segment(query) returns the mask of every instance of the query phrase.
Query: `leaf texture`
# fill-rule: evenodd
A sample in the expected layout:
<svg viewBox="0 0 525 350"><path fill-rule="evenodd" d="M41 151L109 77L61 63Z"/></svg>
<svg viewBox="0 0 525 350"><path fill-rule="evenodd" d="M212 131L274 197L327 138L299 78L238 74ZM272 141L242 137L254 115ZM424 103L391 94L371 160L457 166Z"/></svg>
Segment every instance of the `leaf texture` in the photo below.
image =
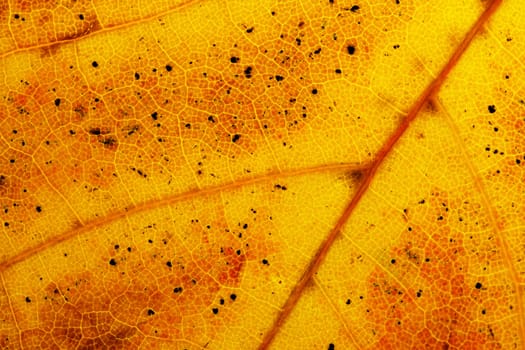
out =
<svg viewBox="0 0 525 350"><path fill-rule="evenodd" d="M521 349L525 340L524 290L525 164L524 40L523 19L524 6L520 0L496 1L264 1L22 1L14 0L0 4L0 194L2 237L0 248L0 347L8 349L89 349L93 348L160 349L314 348L319 349Z"/></svg>

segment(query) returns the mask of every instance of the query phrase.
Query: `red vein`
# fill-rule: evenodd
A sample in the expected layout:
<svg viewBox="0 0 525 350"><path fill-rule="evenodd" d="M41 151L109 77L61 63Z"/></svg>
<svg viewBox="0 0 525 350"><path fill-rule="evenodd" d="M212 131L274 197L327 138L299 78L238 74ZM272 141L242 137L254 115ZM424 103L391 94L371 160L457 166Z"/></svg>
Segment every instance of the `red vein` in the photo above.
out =
<svg viewBox="0 0 525 350"><path fill-rule="evenodd" d="M267 349L271 344L273 340L301 297L305 288L310 282L314 274L323 262L328 252L361 199L366 192L377 171L400 138L404 135L410 124L417 116L425 104L431 101L433 97L439 90L449 73L453 69L476 35L500 5L502 0L493 0L466 35L447 63L438 75L423 92L411 107L409 112L397 129L389 138L378 152L376 157L370 168L366 173L355 194L347 205L339 219L331 231L326 239L321 245L310 263L306 269L302 277L286 301L282 309L269 332L265 336L262 341L259 349Z"/></svg>
<svg viewBox="0 0 525 350"><path fill-rule="evenodd" d="M73 228L35 246L26 249L0 263L0 274L11 267L45 250L85 233L97 228L108 225L122 218L131 216L145 211L167 206L180 201L206 196L218 193L222 191L231 190L245 186L260 183L278 178L295 176L339 170L356 171L361 171L369 165L360 165L344 163L318 166L278 172L271 172L250 178L235 181L206 188L189 190L185 192L167 196L163 198L151 200L135 206L119 210L99 218L90 221L85 224L79 223Z"/></svg>

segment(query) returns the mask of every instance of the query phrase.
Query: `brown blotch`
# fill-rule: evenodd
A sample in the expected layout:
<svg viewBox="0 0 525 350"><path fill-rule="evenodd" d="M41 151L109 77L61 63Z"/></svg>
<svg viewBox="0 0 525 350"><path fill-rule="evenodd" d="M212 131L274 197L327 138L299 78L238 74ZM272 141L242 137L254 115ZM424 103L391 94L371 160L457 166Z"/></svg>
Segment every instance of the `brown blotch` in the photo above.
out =
<svg viewBox="0 0 525 350"><path fill-rule="evenodd" d="M82 24L81 28L76 28L76 31L69 33L64 33L57 38L58 41L67 41L76 39L87 35L102 29L102 27L99 22L95 15L94 15L86 20L84 15L84 19L82 22L78 22Z"/></svg>
<svg viewBox="0 0 525 350"><path fill-rule="evenodd" d="M62 43L56 42L52 44L51 45L42 47L40 50L40 57L43 58L48 58L57 54L59 48L61 44Z"/></svg>
<svg viewBox="0 0 525 350"><path fill-rule="evenodd" d="M102 138L102 139L98 141L104 145L104 147L114 150L117 148L118 143L116 139L114 137L110 136L108 137Z"/></svg>
<svg viewBox="0 0 525 350"><path fill-rule="evenodd" d="M94 127L89 129L89 134L97 136L101 135L105 135L109 133L110 131L106 129L102 129L98 127Z"/></svg>
<svg viewBox="0 0 525 350"><path fill-rule="evenodd" d="M358 186L364 178L365 174L365 171L361 169L354 169L347 172L343 175L343 180L347 183L349 187L354 188Z"/></svg>
<svg viewBox="0 0 525 350"><path fill-rule="evenodd" d="M434 97L432 96L433 97L429 97L426 103L425 107L425 111L430 113L433 114L437 113L439 109L438 106L438 104Z"/></svg>
<svg viewBox="0 0 525 350"><path fill-rule="evenodd" d="M119 321L110 313L112 300L110 293L106 291L98 291L93 276L89 273L83 273L76 276L67 276L58 284L51 282L44 290L39 314L40 326L36 329L22 331L21 337L22 345L29 346L33 344L60 344L65 348L127 348L138 346L141 340L139 328ZM91 300L83 295L83 292L89 293L96 292L95 300Z"/></svg>

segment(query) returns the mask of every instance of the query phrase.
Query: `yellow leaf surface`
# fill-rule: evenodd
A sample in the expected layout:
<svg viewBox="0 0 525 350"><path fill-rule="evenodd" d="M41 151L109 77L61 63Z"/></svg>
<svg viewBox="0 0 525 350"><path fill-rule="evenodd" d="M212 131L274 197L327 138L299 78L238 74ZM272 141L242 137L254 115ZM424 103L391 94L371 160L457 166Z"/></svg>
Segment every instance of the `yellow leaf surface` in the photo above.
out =
<svg viewBox="0 0 525 350"><path fill-rule="evenodd" d="M2 227L0 249L0 347L4 349L259 349L512 349L525 347L524 275L525 271L525 41L523 1L300 0L114 1L34 1L12 0L0 3L0 223Z"/></svg>

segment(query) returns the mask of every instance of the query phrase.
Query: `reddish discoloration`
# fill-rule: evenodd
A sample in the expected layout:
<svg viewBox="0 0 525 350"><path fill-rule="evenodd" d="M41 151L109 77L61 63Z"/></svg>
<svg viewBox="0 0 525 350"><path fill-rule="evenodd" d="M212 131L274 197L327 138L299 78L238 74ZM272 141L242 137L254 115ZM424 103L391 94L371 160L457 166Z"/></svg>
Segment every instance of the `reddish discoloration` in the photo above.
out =
<svg viewBox="0 0 525 350"><path fill-rule="evenodd" d="M56 52L57 44L66 41L77 39L98 31L102 29L94 9L89 2L77 1L72 2L26 1L20 1L18 0L11 4L10 13L12 14L9 19L11 30L18 48L25 48L40 45L44 45L40 50L43 58L53 56Z"/></svg>
<svg viewBox="0 0 525 350"><path fill-rule="evenodd" d="M237 254L235 250L231 247L226 248L222 249L224 258L224 262L221 262L228 267L227 270L219 274L219 281L222 285L231 286L235 285L238 281L241 275L241 272L246 260L246 256L243 254Z"/></svg>
<svg viewBox="0 0 525 350"><path fill-rule="evenodd" d="M367 315L378 335L378 344L383 348L423 348L427 346L432 348L475 349L483 345L500 346L498 338L501 334L494 331L493 319L483 317L481 310L487 308L486 299L492 295L504 302L505 294L502 286L482 286L483 290L476 288L469 273L470 260L464 246L461 232L453 231L448 227L442 227L432 235L432 240L425 239L425 228L411 224L411 230L405 232L391 254L396 258L395 268L404 269L403 281L407 281L408 289L394 281L383 269L376 268L367 281L368 289L366 297L367 307L370 311ZM430 201L434 208L443 209L443 199L447 195L434 192L438 196ZM489 310L493 313L498 311L494 309ZM433 217L433 213L426 218Z"/></svg>
<svg viewBox="0 0 525 350"><path fill-rule="evenodd" d="M132 349L148 339L159 343L187 340L204 345L208 341L220 335L226 325L235 322L237 311L230 310L240 303L234 302L242 291L241 281L249 260L258 261L276 252L271 242L265 242L268 226L263 227L263 220L251 220L254 224L247 225L248 218L238 224L235 232L231 232L219 200L216 205L211 205L204 215L195 215L184 227L174 228L156 223L152 225L143 225L143 231L134 233L132 238L127 236L110 244L102 255L98 263L84 272L59 274L47 282L46 288L30 297L36 304L25 303L16 307L15 314L24 322L23 318L33 318L37 305L38 327L22 331L22 345L29 347L53 347L49 344L60 344L66 348L108 347L112 345L119 348ZM237 290L235 298L229 298L232 289ZM265 209L260 209L261 217L267 217ZM156 235L163 226L164 236ZM189 241L196 242L189 247ZM248 211L252 214L260 210Z"/></svg>
<svg viewBox="0 0 525 350"><path fill-rule="evenodd" d="M121 288L109 292L104 290L94 274L88 273L83 273L76 276L71 275L65 276L60 283L50 283L43 292L39 316L40 322L38 328L23 331L21 335L22 346L27 347L52 348L52 344L59 344L60 347L67 348L117 347L124 348L136 347L140 342L138 329L128 324L120 322L111 315L113 299Z"/></svg>
<svg viewBox="0 0 525 350"><path fill-rule="evenodd" d="M380 270L376 270L370 277L368 281L367 306L370 311L367 315L378 335L378 340L374 346L384 349L393 349L402 348L419 349L429 345L431 348L472 349L491 343L497 348L497 341L490 332L486 323L478 320L480 316L473 312L478 310L479 302L467 297L458 297L451 300L448 290L440 290L438 286L424 290L421 299L416 298L417 289L412 288L405 290L394 282L389 282L389 277ZM466 289L466 285L461 286Z"/></svg>
<svg viewBox="0 0 525 350"><path fill-rule="evenodd" d="M173 268L168 268L164 263L153 258L147 260L147 265L138 263L136 247L129 252L125 249L113 255L114 265L109 264L105 261L106 266L95 271L63 276L56 282L51 282L38 297L40 307L38 311L39 328L22 332L22 345L27 346L35 346L45 348L47 344L59 344L66 348L108 347L113 346L120 348L136 348L148 335L163 340L179 340L194 332L193 327L198 328L202 326L183 319L184 315L200 314L207 323L214 324L211 328L217 327L215 319L223 313L231 317L226 308L222 306L220 315L212 314L211 309L222 287L239 287L240 280L245 258L236 254L231 248L224 250L226 258L222 261L215 261L202 254L200 260L181 258L173 261ZM206 248L212 254L211 246ZM175 288L180 288L179 292L174 292Z"/></svg>

